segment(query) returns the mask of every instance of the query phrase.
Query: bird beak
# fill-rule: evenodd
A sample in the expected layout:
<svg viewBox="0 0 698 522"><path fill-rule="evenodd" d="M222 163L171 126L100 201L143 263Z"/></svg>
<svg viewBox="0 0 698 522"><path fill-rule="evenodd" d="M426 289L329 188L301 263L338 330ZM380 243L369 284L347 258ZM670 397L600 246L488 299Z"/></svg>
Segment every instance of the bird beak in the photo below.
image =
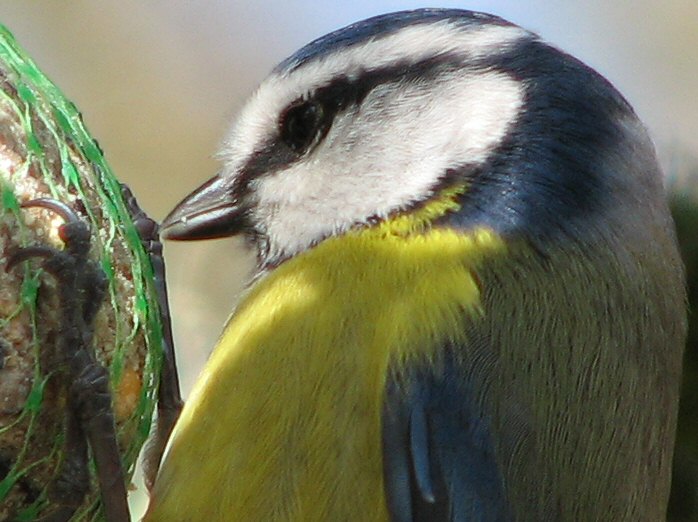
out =
<svg viewBox="0 0 698 522"><path fill-rule="evenodd" d="M241 232L244 227L244 213L233 194L230 181L218 175L208 181L191 193L170 212L161 225L161 238L175 240L189 240L212 239L232 236Z"/></svg>

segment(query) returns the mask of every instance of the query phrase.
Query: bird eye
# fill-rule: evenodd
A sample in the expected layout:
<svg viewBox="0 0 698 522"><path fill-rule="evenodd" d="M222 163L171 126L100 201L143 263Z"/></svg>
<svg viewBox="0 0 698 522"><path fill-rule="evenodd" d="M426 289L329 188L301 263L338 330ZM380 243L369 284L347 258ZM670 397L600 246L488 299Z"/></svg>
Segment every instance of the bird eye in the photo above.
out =
<svg viewBox="0 0 698 522"><path fill-rule="evenodd" d="M323 117L324 113L322 105L315 101L304 101L289 107L283 115L280 122L280 136L283 142L291 148L295 153L304 153L313 143L321 132L323 125Z"/></svg>

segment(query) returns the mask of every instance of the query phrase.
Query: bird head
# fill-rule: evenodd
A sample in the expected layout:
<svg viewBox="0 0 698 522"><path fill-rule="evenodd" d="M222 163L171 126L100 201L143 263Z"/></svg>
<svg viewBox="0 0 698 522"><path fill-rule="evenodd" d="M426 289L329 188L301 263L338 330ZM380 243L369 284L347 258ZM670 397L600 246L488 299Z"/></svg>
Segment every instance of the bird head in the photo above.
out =
<svg viewBox="0 0 698 522"><path fill-rule="evenodd" d="M628 104L603 78L573 58L542 42L536 35L497 17L468 11L423 9L380 16L343 28L308 44L276 67L261 84L235 120L220 152L222 171L183 200L163 222L163 237L184 240L244 235L257 250L261 266L273 266L327 239L420 207L451 187L463 188L458 212L442 220L462 227L485 226L505 234L523 233L539 239L575 228L575 222L618 208L617 201L641 200L651 192L652 176L630 182L616 172L639 171L644 158L631 150L652 150L637 143L648 139Z"/></svg>

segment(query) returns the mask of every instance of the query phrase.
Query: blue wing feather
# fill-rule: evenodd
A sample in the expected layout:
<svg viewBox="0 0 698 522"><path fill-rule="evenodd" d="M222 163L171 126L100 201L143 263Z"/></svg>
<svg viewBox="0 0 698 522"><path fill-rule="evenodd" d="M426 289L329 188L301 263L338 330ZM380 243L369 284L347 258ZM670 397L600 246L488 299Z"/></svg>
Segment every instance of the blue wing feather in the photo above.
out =
<svg viewBox="0 0 698 522"><path fill-rule="evenodd" d="M439 368L421 368L395 374L390 377L386 391L383 415L384 476L388 508L393 522L504 522L512 519L498 461L495 456L493 436L488 420L476 402L467 373L448 352Z"/></svg>

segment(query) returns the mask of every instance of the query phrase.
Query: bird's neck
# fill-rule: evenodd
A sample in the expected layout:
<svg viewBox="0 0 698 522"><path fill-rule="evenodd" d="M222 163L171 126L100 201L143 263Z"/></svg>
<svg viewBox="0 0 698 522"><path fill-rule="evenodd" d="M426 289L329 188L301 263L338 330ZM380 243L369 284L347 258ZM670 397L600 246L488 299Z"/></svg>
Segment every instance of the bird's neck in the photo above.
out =
<svg viewBox="0 0 698 522"><path fill-rule="evenodd" d="M357 233L369 237L380 238L388 235L406 237L422 233L431 228L435 221L451 212L457 212L460 208L459 198L466 190L465 185L456 185L442 190L416 208L396 213L385 220L381 221L374 225L356 230L349 233Z"/></svg>

